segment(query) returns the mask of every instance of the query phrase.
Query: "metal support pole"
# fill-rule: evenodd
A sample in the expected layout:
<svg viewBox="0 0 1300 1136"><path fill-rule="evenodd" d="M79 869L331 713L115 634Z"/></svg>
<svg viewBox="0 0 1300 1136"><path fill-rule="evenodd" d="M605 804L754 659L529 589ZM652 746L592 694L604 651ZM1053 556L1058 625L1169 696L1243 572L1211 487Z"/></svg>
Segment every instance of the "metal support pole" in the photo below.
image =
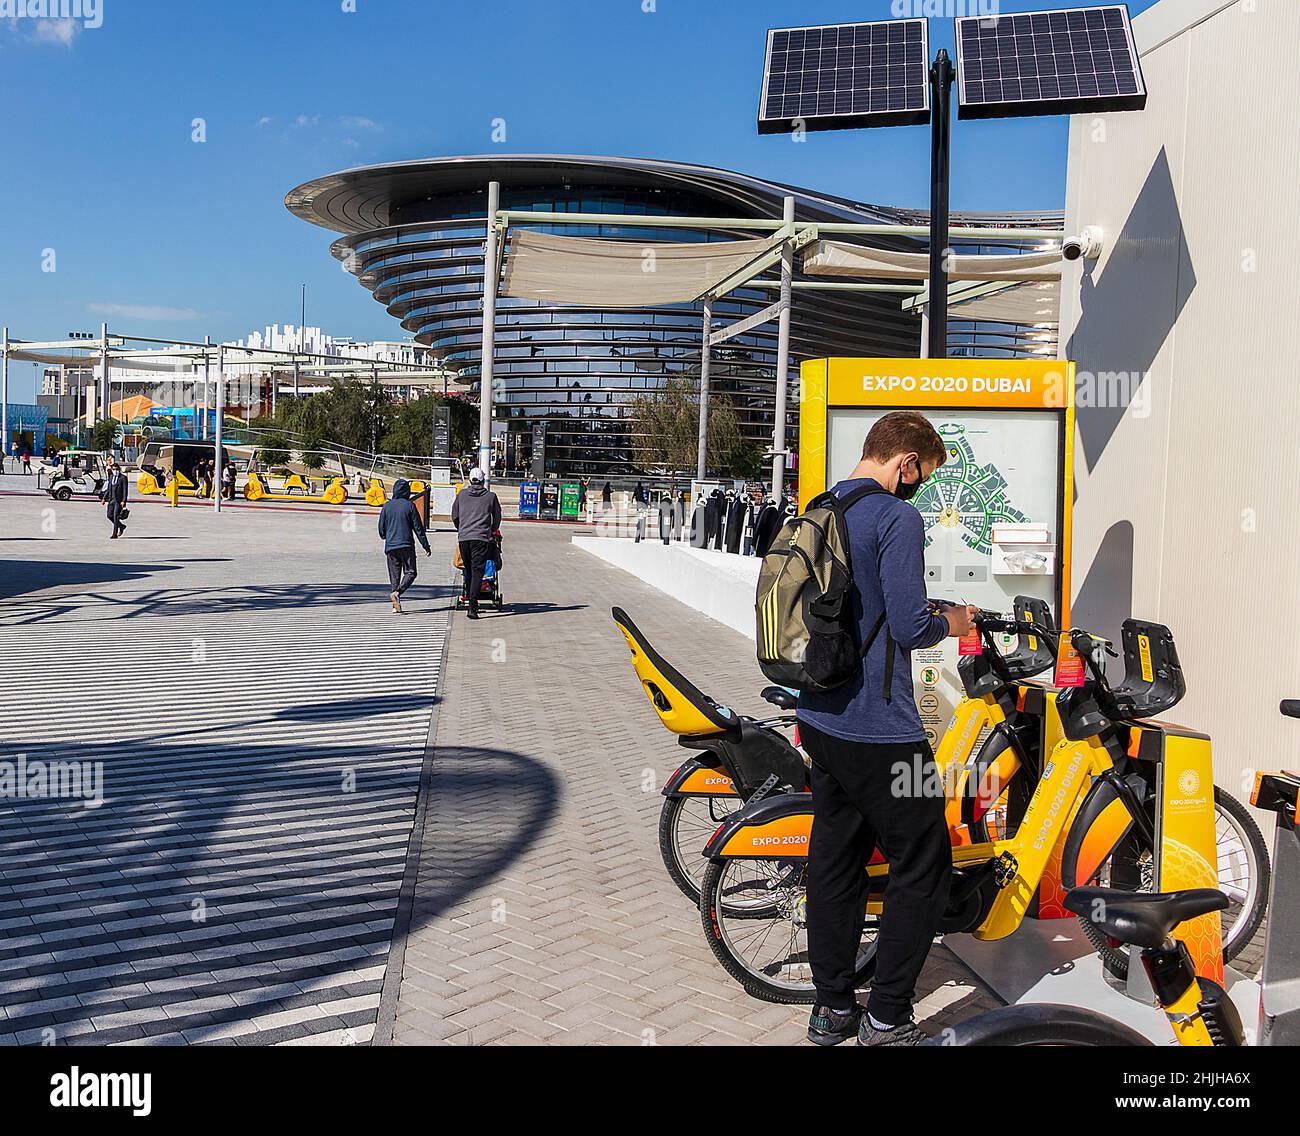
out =
<svg viewBox="0 0 1300 1136"><path fill-rule="evenodd" d="M712 298L705 298L703 312L702 350L700 380L699 428L697 467L697 479L703 481L707 475L708 404L710 395L711 346L713 303Z"/></svg>
<svg viewBox="0 0 1300 1136"><path fill-rule="evenodd" d="M772 479L772 496L778 503L783 498L786 460L786 423L790 344L794 249L793 240L788 238L784 244L781 263L781 308L778 319L778 337ZM784 198L783 220L791 225L795 218L795 200L792 195Z"/></svg>
<svg viewBox="0 0 1300 1136"><path fill-rule="evenodd" d="M101 377L100 398L101 413L97 417L97 421L109 417L111 413L111 394L109 374L109 355L108 326L104 321L101 325L101 365L102 373Z"/></svg>
<svg viewBox="0 0 1300 1136"><path fill-rule="evenodd" d="M932 180L928 326L928 353L930 358L941 359L948 357L948 282L947 261L950 229L949 222L951 125L950 104L955 72L946 50L940 49L930 73L933 109L932 117L931 176Z"/></svg>
<svg viewBox="0 0 1300 1136"><path fill-rule="evenodd" d="M492 465L491 461L492 443L491 433L493 414L493 376L496 304L499 273L499 239L496 224L500 201L500 182L492 181L488 185L487 224L484 266L482 343L481 350L480 381L479 466L491 481Z"/></svg>
<svg viewBox="0 0 1300 1136"><path fill-rule="evenodd" d="M0 454L8 454L10 445L8 415L9 389L9 328L5 326L2 332L2 349L0 349Z"/></svg>
<svg viewBox="0 0 1300 1136"><path fill-rule="evenodd" d="M224 344L218 348L215 406L214 475L213 493L214 497L214 511L220 514L222 502L222 439L224 432L225 381L224 366Z"/></svg>
<svg viewBox="0 0 1300 1136"><path fill-rule="evenodd" d="M299 395L299 390L300 368L298 353L295 352L294 365L293 392L296 399Z"/></svg>
<svg viewBox="0 0 1300 1136"><path fill-rule="evenodd" d="M207 440L209 436L208 421L209 399L209 356L205 350L203 368L203 384L202 415L200 429L198 435L202 440ZM205 335L205 347L210 345L210 337Z"/></svg>

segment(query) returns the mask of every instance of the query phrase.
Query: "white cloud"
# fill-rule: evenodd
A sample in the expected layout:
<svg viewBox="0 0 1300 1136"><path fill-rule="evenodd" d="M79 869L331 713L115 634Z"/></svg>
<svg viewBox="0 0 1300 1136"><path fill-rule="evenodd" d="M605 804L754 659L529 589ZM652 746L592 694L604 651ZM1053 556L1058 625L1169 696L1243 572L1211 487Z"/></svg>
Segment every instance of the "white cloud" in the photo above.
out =
<svg viewBox="0 0 1300 1136"><path fill-rule="evenodd" d="M158 321L182 321L200 318L203 313L191 308L179 308L157 305L125 304L102 302L95 302L88 305L89 310L99 314L131 319Z"/></svg>
<svg viewBox="0 0 1300 1136"><path fill-rule="evenodd" d="M350 127L369 130L382 130L380 124L369 118L364 116L344 116L341 120L342 125L346 127Z"/></svg>
<svg viewBox="0 0 1300 1136"><path fill-rule="evenodd" d="M272 116L262 116L258 121L256 125L260 129L270 125L273 121Z"/></svg>
<svg viewBox="0 0 1300 1136"><path fill-rule="evenodd" d="M0 0L0 31L11 32L17 41L32 44L71 47L82 29L82 21L72 18L50 17L20 18L11 15L5 19L3 0Z"/></svg>
<svg viewBox="0 0 1300 1136"><path fill-rule="evenodd" d="M294 119L294 124L299 127L314 126L319 124L321 120L320 115L312 116L308 116L300 114Z"/></svg>
<svg viewBox="0 0 1300 1136"><path fill-rule="evenodd" d="M65 46L70 46L80 30L80 22L71 18L47 18L34 21L34 37L37 41Z"/></svg>

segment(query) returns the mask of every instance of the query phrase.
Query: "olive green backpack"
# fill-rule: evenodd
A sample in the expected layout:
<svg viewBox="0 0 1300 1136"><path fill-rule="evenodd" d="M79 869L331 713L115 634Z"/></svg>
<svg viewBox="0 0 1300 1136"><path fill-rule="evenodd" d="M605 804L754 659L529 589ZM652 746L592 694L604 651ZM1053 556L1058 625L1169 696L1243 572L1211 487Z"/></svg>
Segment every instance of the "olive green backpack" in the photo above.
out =
<svg viewBox="0 0 1300 1136"><path fill-rule="evenodd" d="M845 512L865 497L889 492L874 483L854 490L841 498L828 491L812 500L802 515L789 519L774 539L762 562L756 596L757 656L761 671L772 682L801 691L826 691L844 684L860 672L861 662L887 621L883 613L865 642L859 645L852 603L853 578ZM890 698L894 654L892 636L887 632L885 698Z"/></svg>

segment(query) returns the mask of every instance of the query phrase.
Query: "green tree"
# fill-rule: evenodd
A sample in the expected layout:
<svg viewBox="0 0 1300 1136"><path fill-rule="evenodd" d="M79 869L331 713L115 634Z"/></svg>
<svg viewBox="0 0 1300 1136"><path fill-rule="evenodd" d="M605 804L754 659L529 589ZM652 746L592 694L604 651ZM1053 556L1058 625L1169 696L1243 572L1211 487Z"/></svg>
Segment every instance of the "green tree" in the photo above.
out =
<svg viewBox="0 0 1300 1136"><path fill-rule="evenodd" d="M631 400L628 415L634 463L641 469L662 471L677 474L695 470L697 464L700 402L698 383L688 376L673 376L660 388ZM707 435L707 469L730 468L732 455L744 441L731 398L715 394L710 396Z"/></svg>
<svg viewBox="0 0 1300 1136"><path fill-rule="evenodd" d="M302 451L300 457L303 466L309 470L318 470L324 467L324 456L320 451L324 444L324 440L319 433L312 429L303 432L301 436Z"/></svg>
<svg viewBox="0 0 1300 1136"><path fill-rule="evenodd" d="M284 465L289 459L288 441L283 433L276 431L270 431L262 436L260 453L261 459L267 466L277 466Z"/></svg>
<svg viewBox="0 0 1300 1136"><path fill-rule="evenodd" d="M755 441L741 438L729 453L726 462L728 470L734 477L749 480L758 480L764 469L764 451Z"/></svg>
<svg viewBox="0 0 1300 1136"><path fill-rule="evenodd" d="M398 404L392 408L386 431L382 438L380 448L385 453L407 455L431 455L434 408L445 404L451 408L450 448L453 454L469 449L476 437L478 419L477 410L464 399L431 394L412 401Z"/></svg>
<svg viewBox="0 0 1300 1136"><path fill-rule="evenodd" d="M112 450L120 423L114 418L105 418L95 424L91 437L91 445L94 450L102 452Z"/></svg>

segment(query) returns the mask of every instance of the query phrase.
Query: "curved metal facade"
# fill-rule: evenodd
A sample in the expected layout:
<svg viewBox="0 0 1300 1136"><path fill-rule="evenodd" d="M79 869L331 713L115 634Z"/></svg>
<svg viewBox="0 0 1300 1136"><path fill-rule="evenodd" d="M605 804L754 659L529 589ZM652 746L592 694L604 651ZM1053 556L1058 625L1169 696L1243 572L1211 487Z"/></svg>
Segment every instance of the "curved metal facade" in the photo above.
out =
<svg viewBox="0 0 1300 1136"><path fill-rule="evenodd" d="M487 182L499 181L502 209L627 215L627 225L529 227L569 235L645 241L727 240L754 234L736 231L703 232L655 227L656 215L780 218L783 198L793 193L799 220L914 224L916 212L865 205L730 172L662 161L615 158L496 155L423 160L356 169L316 179L289 192L285 205L300 218L344 235L330 249L408 332L473 381L480 364ZM547 422L547 472L601 476L632 471L626 403L674 375L698 375L701 359L701 305L598 309L503 297L498 300L494 369L497 413L512 435L529 436L536 421ZM791 340L791 379L802 359L833 355L915 356L920 338L920 319L901 312L898 295L796 291ZM773 434L777 326L773 321L714 349L710 388L731 400L745 436L766 447ZM732 323L772 303L772 289L740 288L714 305L715 323ZM790 447L796 444L797 399L790 399ZM1019 350L1004 327L999 354ZM506 446L520 467L528 442ZM916 250L917 241L900 237L895 247Z"/></svg>

